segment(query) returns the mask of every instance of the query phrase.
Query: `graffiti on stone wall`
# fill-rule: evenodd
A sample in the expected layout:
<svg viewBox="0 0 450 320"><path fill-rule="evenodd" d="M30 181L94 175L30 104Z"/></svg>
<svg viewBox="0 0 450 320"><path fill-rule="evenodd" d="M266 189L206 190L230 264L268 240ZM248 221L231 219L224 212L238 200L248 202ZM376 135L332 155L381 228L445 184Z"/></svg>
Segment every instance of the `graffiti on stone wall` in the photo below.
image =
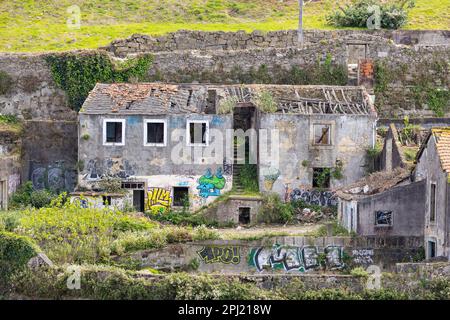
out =
<svg viewBox="0 0 450 320"><path fill-rule="evenodd" d="M148 210L155 214L159 213L163 213L167 211L170 207L172 201L170 191L162 188L149 188L147 193L147 197L146 210Z"/></svg>
<svg viewBox="0 0 450 320"><path fill-rule="evenodd" d="M240 263L240 248L237 246L204 246L201 250L197 252L201 259L207 264L218 263L231 264L235 264L235 265Z"/></svg>
<svg viewBox="0 0 450 320"><path fill-rule="evenodd" d="M76 183L76 173L75 169L66 168L63 161L47 166L34 166L31 172L30 179L32 181L34 189L42 189L46 188L52 190L56 192L67 191L73 191L75 187Z"/></svg>
<svg viewBox="0 0 450 320"><path fill-rule="evenodd" d="M223 175L222 168L218 168L214 176L211 169L207 169L205 174L199 178L198 183L197 189L199 190L199 195L204 198L208 198L210 196L219 196L221 191L225 186L226 181Z"/></svg>
<svg viewBox="0 0 450 320"><path fill-rule="evenodd" d="M339 246L326 246L321 252L319 248L315 246L294 247L290 246L275 245L271 248L260 247L252 249L249 256L249 262L250 266L254 266L260 272L267 269L272 270L279 270L305 272L311 269L315 269L321 267L321 261L320 257L323 252L325 267L331 270L338 269L344 267L343 258L343 248Z"/></svg>
<svg viewBox="0 0 450 320"><path fill-rule="evenodd" d="M280 172L279 169L275 168L269 168L263 172L264 182L265 190L267 191L271 191L275 182L279 177L280 176Z"/></svg>
<svg viewBox="0 0 450 320"><path fill-rule="evenodd" d="M103 165L100 165L97 161L92 159L87 162L86 167L87 174L82 178L89 181L95 181L106 178L114 178L127 179L135 175L135 172L132 165L130 164L128 160L124 160L117 158L108 158L103 161Z"/></svg>
<svg viewBox="0 0 450 320"><path fill-rule="evenodd" d="M337 206L337 199L336 195L332 192L326 191L303 189L296 188L291 192L290 197L291 201L302 201L306 203L311 205L330 206Z"/></svg>
<svg viewBox="0 0 450 320"><path fill-rule="evenodd" d="M352 258L354 263L360 265L367 266L373 264L374 249L356 249L352 251Z"/></svg>

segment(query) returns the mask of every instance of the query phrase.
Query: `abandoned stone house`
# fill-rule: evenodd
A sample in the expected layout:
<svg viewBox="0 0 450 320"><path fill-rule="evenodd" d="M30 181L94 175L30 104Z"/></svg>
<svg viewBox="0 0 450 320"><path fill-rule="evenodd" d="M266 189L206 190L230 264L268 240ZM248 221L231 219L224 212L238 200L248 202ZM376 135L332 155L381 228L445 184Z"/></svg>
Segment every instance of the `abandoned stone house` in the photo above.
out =
<svg viewBox="0 0 450 320"><path fill-rule="evenodd" d="M425 226L424 233L425 249L427 258L432 258L436 256L441 256L450 257L449 231L450 200L450 127L431 129L420 149L417 156L417 164L413 172L413 179L416 181L426 181L423 191L425 196L424 221Z"/></svg>
<svg viewBox="0 0 450 320"><path fill-rule="evenodd" d="M170 207L188 206L194 210L210 203L228 191L243 192L238 175L247 164L255 164L260 191L278 192L283 199L302 199L307 202L327 205L335 200L328 189L354 182L363 176L365 171L365 149L374 145L376 117L373 105L363 87L292 86L278 85L228 85L139 83L141 84L96 84L79 112L79 162L82 166L78 178L78 189L88 193L101 191L103 182L109 177L121 179L123 188L130 190L125 197L127 202L139 210L163 211ZM237 222L238 214L226 218ZM326 191L313 192L317 186ZM236 132L244 133L240 140ZM256 206L250 206L252 211L258 210ZM275 107L269 113L266 107ZM255 211L247 215L254 217Z"/></svg>
<svg viewBox="0 0 450 320"><path fill-rule="evenodd" d="M338 199L338 218L342 225L348 230L364 236L380 235L389 236L419 236L423 238L426 257L431 258L439 256L450 257L449 244L448 218L450 211L449 203L450 195L449 179L450 161L450 128L432 128L424 139L416 157L416 164L411 168L404 160L398 141L397 131L391 126L386 138L382 155L382 166L383 170L361 180L354 184L341 189L336 192Z"/></svg>

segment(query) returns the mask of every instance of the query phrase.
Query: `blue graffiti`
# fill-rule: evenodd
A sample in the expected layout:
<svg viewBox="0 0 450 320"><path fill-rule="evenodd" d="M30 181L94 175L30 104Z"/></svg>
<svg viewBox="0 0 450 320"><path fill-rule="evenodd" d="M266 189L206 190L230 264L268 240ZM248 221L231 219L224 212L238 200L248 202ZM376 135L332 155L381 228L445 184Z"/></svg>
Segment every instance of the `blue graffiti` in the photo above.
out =
<svg viewBox="0 0 450 320"><path fill-rule="evenodd" d="M223 176L222 168L218 168L215 175L213 175L211 169L207 169L206 173L201 177L200 177L198 181L199 185L196 187L199 191L199 195L204 198L208 198L210 196L219 196L221 191L225 186L225 179Z"/></svg>

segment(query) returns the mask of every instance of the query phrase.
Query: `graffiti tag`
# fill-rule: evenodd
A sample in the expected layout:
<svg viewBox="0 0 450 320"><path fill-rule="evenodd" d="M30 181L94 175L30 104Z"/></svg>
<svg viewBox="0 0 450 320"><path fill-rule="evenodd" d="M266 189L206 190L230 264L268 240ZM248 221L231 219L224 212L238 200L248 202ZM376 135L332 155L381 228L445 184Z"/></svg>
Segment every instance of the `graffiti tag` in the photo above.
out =
<svg viewBox="0 0 450 320"><path fill-rule="evenodd" d="M197 252L203 261L208 264L214 263L235 264L240 264L240 248L236 246L209 246L203 248Z"/></svg>
<svg viewBox="0 0 450 320"><path fill-rule="evenodd" d="M171 191L160 188L149 188L149 190L147 194L147 202L146 209L151 211L151 212L155 214L158 213L163 213L170 208L172 199L171 200L170 192Z"/></svg>
<svg viewBox="0 0 450 320"><path fill-rule="evenodd" d="M218 168L215 175L212 174L211 169L207 169L206 173L198 180L198 184L197 188L199 191L199 195L204 198L208 198L210 196L219 196L221 191L225 186L226 181L223 176L222 169Z"/></svg>
<svg viewBox="0 0 450 320"><path fill-rule="evenodd" d="M334 193L329 191L309 190L299 189L297 188L292 191L290 195L291 201L302 201L306 203L311 205L330 206L337 206L337 199Z"/></svg>

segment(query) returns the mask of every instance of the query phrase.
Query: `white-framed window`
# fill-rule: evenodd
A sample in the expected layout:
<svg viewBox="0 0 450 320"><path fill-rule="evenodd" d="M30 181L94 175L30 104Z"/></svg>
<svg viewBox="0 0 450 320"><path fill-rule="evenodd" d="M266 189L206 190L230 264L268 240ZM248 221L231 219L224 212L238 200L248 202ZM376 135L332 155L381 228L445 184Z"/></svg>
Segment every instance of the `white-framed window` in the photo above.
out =
<svg viewBox="0 0 450 320"><path fill-rule="evenodd" d="M187 145L190 146L209 146L209 122L201 120L188 120L186 129Z"/></svg>
<svg viewBox="0 0 450 320"><path fill-rule="evenodd" d="M103 124L103 145L120 146L125 145L125 119L104 119Z"/></svg>
<svg viewBox="0 0 450 320"><path fill-rule="evenodd" d="M164 119L144 119L144 146L152 146L163 147L167 145L167 121Z"/></svg>

